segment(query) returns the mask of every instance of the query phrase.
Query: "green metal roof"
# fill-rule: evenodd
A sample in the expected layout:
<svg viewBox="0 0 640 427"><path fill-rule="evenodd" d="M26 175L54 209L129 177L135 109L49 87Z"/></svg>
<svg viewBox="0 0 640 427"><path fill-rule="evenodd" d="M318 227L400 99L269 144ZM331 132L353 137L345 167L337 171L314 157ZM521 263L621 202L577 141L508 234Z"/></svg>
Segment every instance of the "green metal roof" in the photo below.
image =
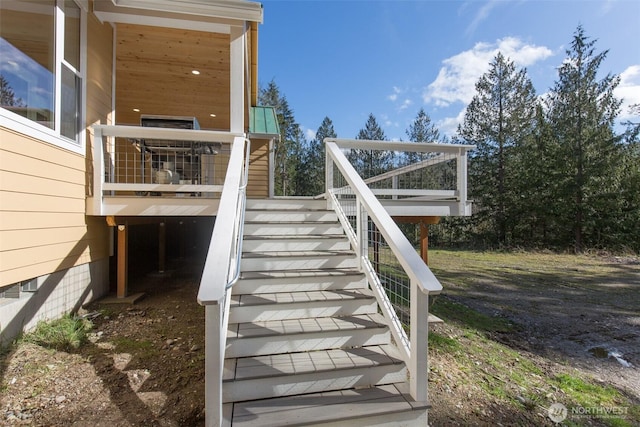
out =
<svg viewBox="0 0 640 427"><path fill-rule="evenodd" d="M269 139L280 136L280 132L277 118L275 108L266 106L256 106L250 108L250 114L249 133L251 138L260 138Z"/></svg>

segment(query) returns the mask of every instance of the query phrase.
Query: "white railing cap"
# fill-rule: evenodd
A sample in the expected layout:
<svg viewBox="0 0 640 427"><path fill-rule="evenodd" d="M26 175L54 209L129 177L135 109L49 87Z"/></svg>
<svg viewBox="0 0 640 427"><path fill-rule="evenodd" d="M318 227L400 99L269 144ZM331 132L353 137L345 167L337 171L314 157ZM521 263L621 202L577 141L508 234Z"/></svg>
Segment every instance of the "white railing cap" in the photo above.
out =
<svg viewBox="0 0 640 427"><path fill-rule="evenodd" d="M406 151L425 152L435 152L458 153L462 151L474 150L477 146L473 145L457 144L443 143L409 142L399 142L375 140L343 139L339 138L325 138L324 143L333 142L341 148L375 149L380 150Z"/></svg>
<svg viewBox="0 0 640 427"><path fill-rule="evenodd" d="M245 137L245 134L222 131L196 130L192 129L182 129L120 125L94 125L93 128L101 130L103 136L117 137L139 139L154 139L183 141L216 142L232 143L236 137Z"/></svg>

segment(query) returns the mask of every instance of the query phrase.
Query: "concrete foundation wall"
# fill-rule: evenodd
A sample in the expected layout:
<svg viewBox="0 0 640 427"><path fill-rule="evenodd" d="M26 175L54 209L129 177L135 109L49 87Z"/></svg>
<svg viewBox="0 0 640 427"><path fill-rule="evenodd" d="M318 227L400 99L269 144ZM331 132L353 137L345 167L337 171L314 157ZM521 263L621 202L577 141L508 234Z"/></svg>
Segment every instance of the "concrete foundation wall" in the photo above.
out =
<svg viewBox="0 0 640 427"><path fill-rule="evenodd" d="M34 292L21 291L18 299L8 298L0 300L0 345L6 345L21 332L32 330L39 321L47 321L57 319L68 313L77 311L81 306L106 294L109 290L109 266L108 257L90 263L84 264L43 276L37 277L38 289Z"/></svg>

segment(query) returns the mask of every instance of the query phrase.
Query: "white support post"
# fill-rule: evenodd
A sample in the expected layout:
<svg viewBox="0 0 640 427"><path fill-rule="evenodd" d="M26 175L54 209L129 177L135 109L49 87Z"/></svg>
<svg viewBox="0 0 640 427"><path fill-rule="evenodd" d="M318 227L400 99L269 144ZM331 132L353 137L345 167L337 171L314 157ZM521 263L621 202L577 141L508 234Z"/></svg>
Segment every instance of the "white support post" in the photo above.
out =
<svg viewBox="0 0 640 427"><path fill-rule="evenodd" d="M457 160L456 164L457 172L457 186L459 201L459 210L458 215L466 215L467 189L467 160L466 149L460 148L457 155Z"/></svg>
<svg viewBox="0 0 640 427"><path fill-rule="evenodd" d="M274 198L275 194L274 184L275 182L274 164L275 160L274 151L274 139L272 138L269 142L269 166L268 173L269 185L268 183L269 189L269 198Z"/></svg>
<svg viewBox="0 0 640 427"><path fill-rule="evenodd" d="M224 350L226 343L221 342L223 338L222 329L222 304L214 304L205 306L205 359L206 363L205 370L205 413L206 417L205 421L206 427L220 427L223 423L222 400L222 386L224 363Z"/></svg>
<svg viewBox="0 0 640 427"><path fill-rule="evenodd" d="M242 26L232 26L230 32L230 131L242 133L245 132L244 126L245 110L245 86L244 82L245 72L245 52L247 27L245 22Z"/></svg>
<svg viewBox="0 0 640 427"><path fill-rule="evenodd" d="M397 190L398 188L398 177L399 176L395 175L392 178L392 188L393 190ZM397 193L394 193L392 197L392 199L396 200L398 198Z"/></svg>
<svg viewBox="0 0 640 427"><path fill-rule="evenodd" d="M104 142L102 129L98 128L94 128L93 149L93 163L94 167L93 176L93 215L102 215L103 186L105 169L104 156Z"/></svg>
<svg viewBox="0 0 640 427"><path fill-rule="evenodd" d="M333 160L330 155L329 150L327 150L325 145L325 190L326 188L325 196L327 204L327 210L332 210L333 208L332 198L329 191L333 189Z"/></svg>
<svg viewBox="0 0 640 427"><path fill-rule="evenodd" d="M422 402L427 402L428 360L428 295L422 292L415 281L411 279L410 286L410 361L409 367L410 377L410 394L415 401Z"/></svg>

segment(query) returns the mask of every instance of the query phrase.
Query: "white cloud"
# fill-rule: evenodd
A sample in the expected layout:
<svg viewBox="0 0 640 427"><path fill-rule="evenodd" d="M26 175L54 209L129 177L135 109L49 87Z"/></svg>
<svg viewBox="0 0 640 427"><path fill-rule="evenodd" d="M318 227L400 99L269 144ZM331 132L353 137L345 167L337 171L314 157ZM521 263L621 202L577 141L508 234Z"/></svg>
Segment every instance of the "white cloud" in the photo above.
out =
<svg viewBox="0 0 640 427"><path fill-rule="evenodd" d="M399 88L395 86L393 88L393 93L388 96L387 99L388 99L393 102L394 102L398 99L398 95L402 93L402 90Z"/></svg>
<svg viewBox="0 0 640 427"><path fill-rule="evenodd" d="M443 119L438 121L437 125L439 130L445 135L452 136L456 134L458 125L462 123L464 119L464 116L466 112L466 107L461 109L457 116L453 117L447 117Z"/></svg>
<svg viewBox="0 0 640 427"><path fill-rule="evenodd" d="M614 0L606 0L601 2L600 13L601 14L606 14L609 12L610 12L614 5Z"/></svg>
<svg viewBox="0 0 640 427"><path fill-rule="evenodd" d="M472 21L467 27L465 31L467 35L473 34L479 25L488 18L491 11L496 5L497 7L497 2L494 0L483 5L476 14Z"/></svg>
<svg viewBox="0 0 640 427"><path fill-rule="evenodd" d="M470 102L475 93L475 85L481 75L489 69L490 63L499 52L513 61L519 67L525 67L550 57L553 53L548 47L525 44L522 40L512 37L506 37L494 43L479 42L471 49L445 59L436 79L423 90L423 99L426 104L432 103L441 107L448 106L453 103L460 102L466 105Z"/></svg>
<svg viewBox="0 0 640 427"><path fill-rule="evenodd" d="M398 121L393 121L389 116L388 114L382 113L379 116L382 123L384 127L398 127L399 125Z"/></svg>
<svg viewBox="0 0 640 427"><path fill-rule="evenodd" d="M619 117L620 120L627 120L635 116L629 113L629 106L635 104L640 104L640 65L633 65L626 68L620 75L620 83L613 93L618 99L622 99L621 113Z"/></svg>
<svg viewBox="0 0 640 427"><path fill-rule="evenodd" d="M400 111L404 110L411 106L413 103L414 102L410 99L405 99L402 103L399 108Z"/></svg>
<svg viewBox="0 0 640 427"><path fill-rule="evenodd" d="M308 141L312 140L316 138L316 131L315 131L311 129L305 129L305 135Z"/></svg>

